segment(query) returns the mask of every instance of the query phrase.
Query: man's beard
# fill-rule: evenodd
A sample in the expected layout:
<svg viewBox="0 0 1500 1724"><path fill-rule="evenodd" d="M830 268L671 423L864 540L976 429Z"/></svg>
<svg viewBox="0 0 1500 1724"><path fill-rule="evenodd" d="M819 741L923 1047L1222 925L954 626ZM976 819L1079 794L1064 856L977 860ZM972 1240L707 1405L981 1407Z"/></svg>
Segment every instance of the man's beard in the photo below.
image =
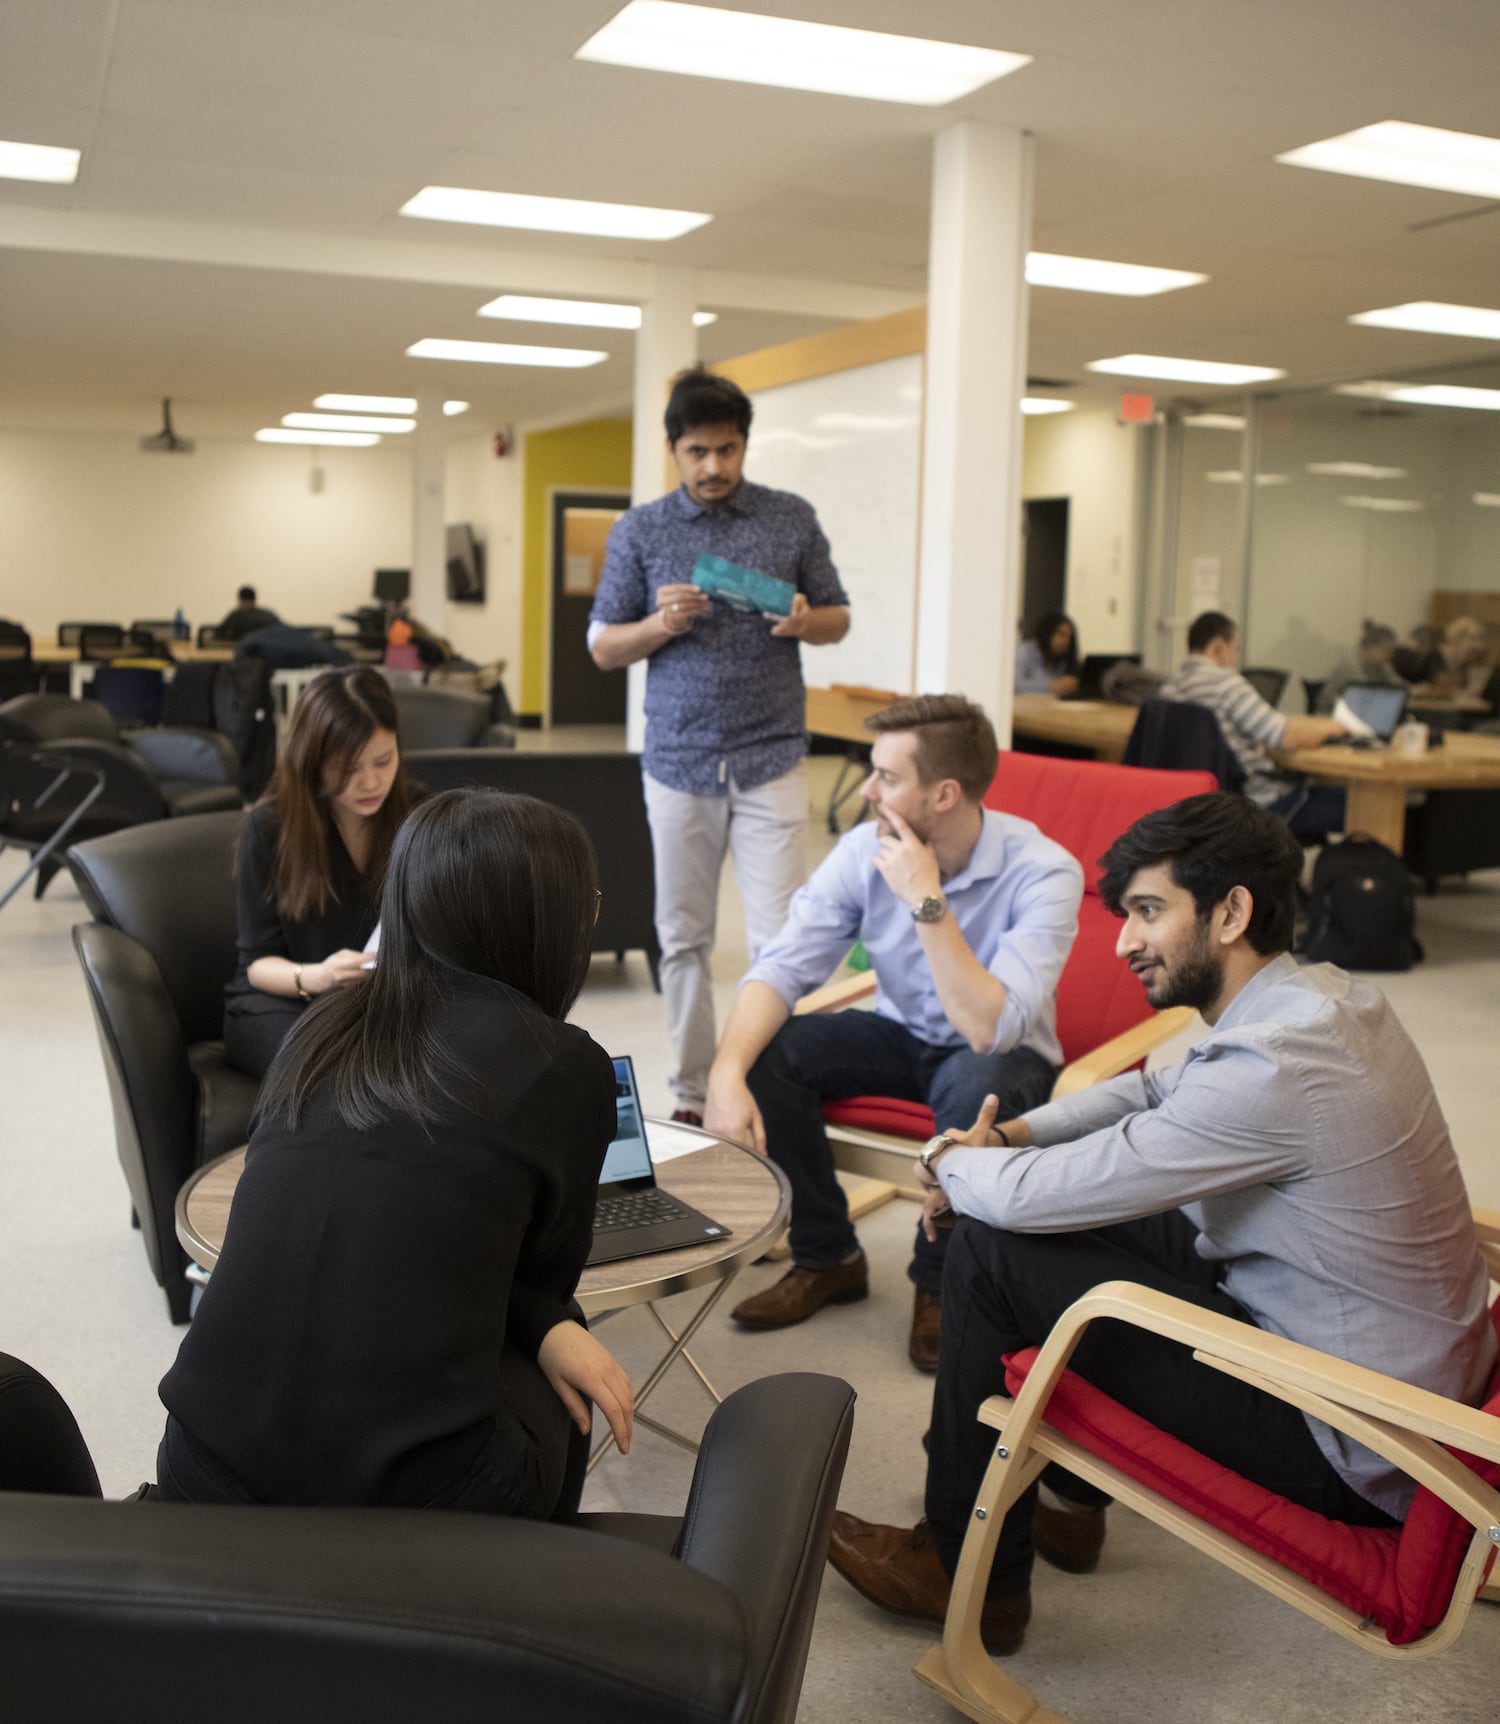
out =
<svg viewBox="0 0 1500 1724"><path fill-rule="evenodd" d="M1183 1006L1202 1012L1217 1000L1223 988L1223 965L1210 946L1205 929L1201 930L1192 947L1174 968L1163 970L1155 982L1147 985L1146 996L1148 1003L1158 1011Z"/></svg>

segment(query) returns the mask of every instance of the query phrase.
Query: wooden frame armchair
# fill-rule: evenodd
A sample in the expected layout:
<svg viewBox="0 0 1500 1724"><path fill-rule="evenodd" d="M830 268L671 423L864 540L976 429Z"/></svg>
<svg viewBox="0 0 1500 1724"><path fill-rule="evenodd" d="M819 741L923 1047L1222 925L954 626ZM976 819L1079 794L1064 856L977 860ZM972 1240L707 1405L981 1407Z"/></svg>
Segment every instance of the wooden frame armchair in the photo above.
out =
<svg viewBox="0 0 1500 1724"><path fill-rule="evenodd" d="M1019 1495L1054 1461L1351 1641L1387 1657L1412 1659L1435 1655L1456 1640L1477 1595L1500 1596L1484 1584L1500 1545L1500 1370L1495 1368L1483 1405L1471 1408L1133 1283L1110 1281L1093 1289L1064 1312L1044 1345L1006 1358L1006 1380L1014 1398L991 1397L977 1416L1002 1434L977 1496L955 1577L942 1640L916 1665L916 1675L969 1717L1001 1724L1068 1724L995 1666L983 1646L979 1627L985 1587L1004 1516ZM1391 1460L1418 1483L1417 1495L1403 1525L1396 1529L1355 1527L1328 1520L1243 1479L1141 1419L1066 1368L1087 1325L1103 1317L1130 1323L1191 1346L1195 1358L1297 1406ZM1493 1279L1500 1280L1500 1212L1475 1211L1476 1230ZM1499 1298L1490 1313L1500 1331Z"/></svg>
<svg viewBox="0 0 1500 1724"><path fill-rule="evenodd" d="M1058 1032L1066 1063L1051 1092L1055 1100L1126 1071L1187 1027L1193 1013L1182 1007L1155 1014L1146 1003L1140 986L1113 955L1119 926L1098 897L1097 859L1134 820L1183 798L1218 788L1210 773L1158 771L1005 752L985 806L1031 820L1081 862L1086 883L1077 939L1057 989ZM891 1098L863 1097L826 1104L822 1112L838 1168L883 1183L883 1189L862 1186L850 1195L853 1213L862 1213L893 1195L921 1198L914 1170L918 1150L936 1129L932 1113L925 1105ZM802 999L798 1013L839 1009L874 995L875 977L867 973L836 981Z"/></svg>

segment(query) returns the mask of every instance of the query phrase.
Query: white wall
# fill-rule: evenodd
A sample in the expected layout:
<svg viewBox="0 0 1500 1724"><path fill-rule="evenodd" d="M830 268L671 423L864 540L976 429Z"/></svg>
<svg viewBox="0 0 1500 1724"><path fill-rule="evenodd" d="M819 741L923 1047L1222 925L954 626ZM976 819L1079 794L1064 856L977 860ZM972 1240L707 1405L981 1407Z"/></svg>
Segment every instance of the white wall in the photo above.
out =
<svg viewBox="0 0 1500 1724"><path fill-rule="evenodd" d="M410 453L395 439L368 450L312 449L200 438L192 456L143 455L134 435L0 431L0 614L23 622L37 639L51 638L59 621L170 617L180 605L193 627L223 617L241 583L254 585L262 601L290 622L324 623L370 599L374 569L411 564L412 479ZM444 606L442 617L424 618L469 657L516 659L519 644L520 460L495 461L487 434L454 439L449 455L447 519L470 521L489 549L489 598L485 606ZM314 454L325 478L320 493L309 488Z"/></svg>
<svg viewBox="0 0 1500 1724"><path fill-rule="evenodd" d="M1025 426L1022 478L1022 498L1068 497L1070 504L1065 608L1075 620L1085 652L1131 651L1137 649L1139 576L1138 560L1140 428L1119 426L1112 408L1081 408L1070 413L1028 419Z"/></svg>

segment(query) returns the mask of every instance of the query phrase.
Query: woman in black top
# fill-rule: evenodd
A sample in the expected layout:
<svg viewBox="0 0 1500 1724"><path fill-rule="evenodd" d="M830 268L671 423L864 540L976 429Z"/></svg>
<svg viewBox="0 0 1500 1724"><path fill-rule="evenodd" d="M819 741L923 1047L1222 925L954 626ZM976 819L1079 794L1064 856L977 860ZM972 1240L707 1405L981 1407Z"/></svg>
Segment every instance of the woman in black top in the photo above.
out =
<svg viewBox="0 0 1500 1724"><path fill-rule="evenodd" d="M595 1042L564 1020L586 973L598 900L594 854L579 823L551 805L489 791L448 791L422 803L396 837L381 903L381 953L368 982L317 1001L267 1078L219 1261L161 1393L169 1414L158 1460L159 1490L170 1500L429 1506L547 1517L572 1513L582 1486L592 1400L625 1449L633 1417L630 1383L608 1352L575 1320L570 1301L590 1247L597 1176L617 1123L612 1063Z"/></svg>
<svg viewBox="0 0 1500 1724"><path fill-rule="evenodd" d="M295 708L274 779L242 829L238 858L238 969L226 989L224 1039L229 1063L257 1078L264 1077L283 1040L313 997L366 979L364 948L376 924L382 878L394 835L416 799L400 763L396 706L387 681L369 666L319 676L304 692Z"/></svg>

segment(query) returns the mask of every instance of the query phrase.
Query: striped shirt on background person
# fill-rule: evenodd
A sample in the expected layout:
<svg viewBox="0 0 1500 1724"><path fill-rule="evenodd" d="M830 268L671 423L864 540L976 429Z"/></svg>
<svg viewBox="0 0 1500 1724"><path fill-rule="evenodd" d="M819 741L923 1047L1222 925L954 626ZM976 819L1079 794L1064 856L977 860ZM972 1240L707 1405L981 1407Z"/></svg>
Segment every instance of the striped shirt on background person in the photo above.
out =
<svg viewBox="0 0 1500 1724"><path fill-rule="evenodd" d="M1288 717L1267 703L1240 672L1220 666L1204 655L1190 654L1161 691L1161 698L1193 703L1210 709L1218 720L1223 736L1246 774L1244 793L1259 806L1268 807L1303 783L1298 775L1277 770L1270 752L1282 745Z"/></svg>

